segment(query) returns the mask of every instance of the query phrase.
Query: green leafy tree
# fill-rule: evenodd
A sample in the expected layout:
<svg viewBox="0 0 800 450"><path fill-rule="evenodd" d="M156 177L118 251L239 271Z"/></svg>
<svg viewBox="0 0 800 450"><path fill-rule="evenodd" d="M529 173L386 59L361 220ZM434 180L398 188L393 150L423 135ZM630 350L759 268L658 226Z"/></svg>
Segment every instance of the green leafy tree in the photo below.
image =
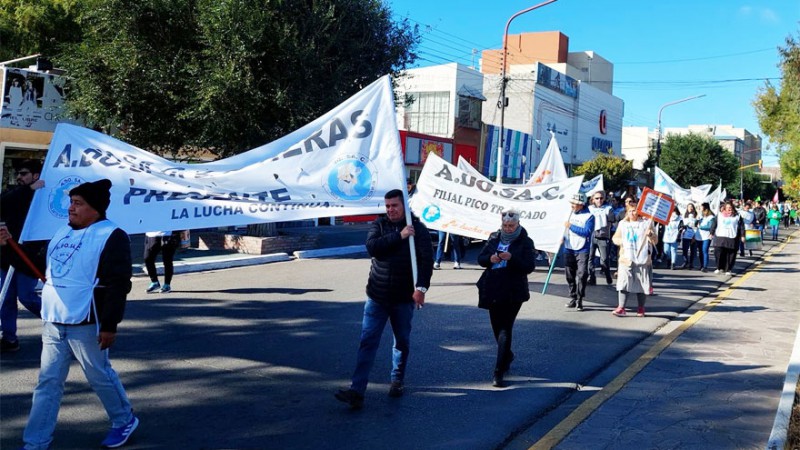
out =
<svg viewBox="0 0 800 450"><path fill-rule="evenodd" d="M733 154L722 147L716 140L711 137L694 133L686 135L669 134L662 143L662 150L660 166L676 183L685 188L707 184L717 185L721 179L724 187L731 194L739 192L739 162Z"/></svg>
<svg viewBox="0 0 800 450"><path fill-rule="evenodd" d="M0 0L0 61L6 61L38 53L44 56L51 56L57 53L58 45L69 42L77 42L81 36L79 22L83 12L92 7L93 1L87 0Z"/></svg>
<svg viewBox="0 0 800 450"><path fill-rule="evenodd" d="M633 176L633 161L613 156L600 154L595 158L582 164L575 169L575 175L584 175L585 180L590 179L603 173L604 187L605 191L617 191L627 189L628 184Z"/></svg>
<svg viewBox="0 0 800 450"><path fill-rule="evenodd" d="M119 136L133 144L160 153L199 148L210 150L222 158L282 137L321 115L384 74L400 72L417 58L413 50L419 39L418 31L406 21L394 22L387 6L380 0L275 1L259 0L102 0L103 5L90 12L84 22L84 40L66 47L61 61L74 81L68 103L72 114L106 130L120 129Z"/></svg>
<svg viewBox="0 0 800 450"><path fill-rule="evenodd" d="M782 176L788 186L787 195L793 189L789 186L800 186L800 167L800 42L790 35L785 42L785 47L778 48L781 59L780 67L782 75L778 87L767 81L756 97L753 103L756 111L761 129L778 148Z"/></svg>

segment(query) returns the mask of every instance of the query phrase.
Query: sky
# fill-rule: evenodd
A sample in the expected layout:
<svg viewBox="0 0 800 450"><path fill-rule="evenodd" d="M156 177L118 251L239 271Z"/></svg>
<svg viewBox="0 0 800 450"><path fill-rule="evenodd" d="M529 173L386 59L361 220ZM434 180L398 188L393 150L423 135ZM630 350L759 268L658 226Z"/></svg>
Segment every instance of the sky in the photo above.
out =
<svg viewBox="0 0 800 450"><path fill-rule="evenodd" d="M634 0L558 0L553 3L515 18L510 25L509 34L549 31L559 31L569 37L569 51L592 51L614 64L613 94L625 102L623 125L657 128L659 109L667 103L698 95L704 97L665 107L661 114L662 129L699 124L728 124L745 129L764 138L764 165L778 166L778 158L760 129L752 103L757 93L768 81L779 87L780 77L778 47L784 46L788 36L800 41L800 0L693 0L648 1ZM503 30L509 18L517 12L537 4L544 0L498 0L490 2L457 0L386 0L396 19L407 18L413 26L418 24L421 36L415 68L452 62L477 67L481 49L502 49Z"/></svg>

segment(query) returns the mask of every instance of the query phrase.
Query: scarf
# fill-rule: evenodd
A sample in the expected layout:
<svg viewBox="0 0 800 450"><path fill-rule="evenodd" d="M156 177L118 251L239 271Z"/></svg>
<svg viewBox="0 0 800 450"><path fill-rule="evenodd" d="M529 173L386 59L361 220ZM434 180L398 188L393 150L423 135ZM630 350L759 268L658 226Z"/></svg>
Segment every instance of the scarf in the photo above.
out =
<svg viewBox="0 0 800 450"><path fill-rule="evenodd" d="M522 228L521 226L518 226L514 232L510 233L504 232L501 228L500 237L500 242L504 244L508 244L514 240L520 235Z"/></svg>

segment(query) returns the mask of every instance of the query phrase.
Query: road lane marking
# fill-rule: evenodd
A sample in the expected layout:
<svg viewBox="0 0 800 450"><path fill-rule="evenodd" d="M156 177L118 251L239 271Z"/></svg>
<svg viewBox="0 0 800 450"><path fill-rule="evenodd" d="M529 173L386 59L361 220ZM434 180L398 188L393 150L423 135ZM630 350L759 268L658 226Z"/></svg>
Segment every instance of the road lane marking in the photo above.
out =
<svg viewBox="0 0 800 450"><path fill-rule="evenodd" d="M691 316L675 329L660 340L603 388L591 397L582 403L571 413L528 449L533 450L542 450L551 449L559 443L606 401L615 395L653 360L670 345L682 334L705 316L712 309L720 303L761 268L761 266L772 259L773 255L783 250L792 239L794 232L781 245L774 247L756 263L754 267L749 270L731 285L702 308Z"/></svg>

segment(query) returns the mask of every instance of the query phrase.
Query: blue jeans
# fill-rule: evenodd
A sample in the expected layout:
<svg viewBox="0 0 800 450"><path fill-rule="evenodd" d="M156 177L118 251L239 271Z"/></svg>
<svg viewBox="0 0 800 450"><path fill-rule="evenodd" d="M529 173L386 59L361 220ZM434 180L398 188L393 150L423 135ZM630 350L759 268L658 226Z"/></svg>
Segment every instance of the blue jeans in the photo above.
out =
<svg viewBox="0 0 800 450"><path fill-rule="evenodd" d="M709 260L710 256L709 254L710 250L710 246L712 241L710 239L701 241L702 246L700 256L701 264L701 268L709 268Z"/></svg>
<svg viewBox="0 0 800 450"><path fill-rule="evenodd" d="M772 240L777 240L778 238L778 232L779 226L777 225L771 225L772 236Z"/></svg>
<svg viewBox="0 0 800 450"><path fill-rule="evenodd" d="M0 309L0 327L3 339L13 342L17 340L17 323L18 311L17 298L23 305L23 306L36 316L40 318L41 304L41 299L35 290L37 283L37 279L15 270L12 276L6 296ZM7 272L3 269L0 273L0 286L5 281Z"/></svg>
<svg viewBox="0 0 800 450"><path fill-rule="evenodd" d="M394 344L392 354L393 367L391 373L391 381L403 382L409 351L411 326L414 310L414 302L390 305L382 305L371 299L367 299L364 310L361 335L356 367L352 379L351 389L363 395L366 390L369 373L373 365L387 319L391 322L392 329L394 336Z"/></svg>
<svg viewBox="0 0 800 450"><path fill-rule="evenodd" d="M454 262L461 263L460 246L458 242L459 236L454 235L450 235L450 242L449 247ZM436 253L435 258L435 263L441 263L442 259L444 255L444 247L446 240L447 233L443 231L438 231L438 241Z"/></svg>
<svg viewBox="0 0 800 450"><path fill-rule="evenodd" d="M111 366L107 350L100 350L97 338L97 325L62 325L44 322L42 334L43 345L39 380L33 394L33 400L29 420L23 434L26 449L45 449L51 444L65 384L73 354L80 364L89 383L104 406L114 428L126 425L133 417L131 405L116 373Z"/></svg>
<svg viewBox="0 0 800 450"><path fill-rule="evenodd" d="M664 253L669 257L670 263L674 266L676 261L677 255L677 250L678 246L677 242L668 243L664 242Z"/></svg>

